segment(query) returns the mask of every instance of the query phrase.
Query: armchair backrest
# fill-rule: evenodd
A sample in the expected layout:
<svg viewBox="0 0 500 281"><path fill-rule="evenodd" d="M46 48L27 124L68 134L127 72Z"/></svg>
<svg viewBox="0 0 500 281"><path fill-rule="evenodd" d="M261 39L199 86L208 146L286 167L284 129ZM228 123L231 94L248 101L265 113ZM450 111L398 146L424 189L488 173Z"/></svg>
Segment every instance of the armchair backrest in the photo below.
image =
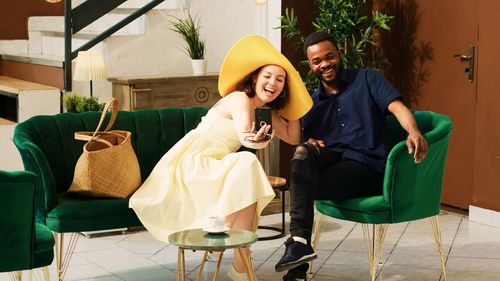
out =
<svg viewBox="0 0 500 281"><path fill-rule="evenodd" d="M442 185L448 145L452 127L452 123L448 116L428 111L416 111L414 114L418 127L428 142L429 146L426 158L419 164L414 164L413 155L408 154L406 143L407 134L392 115L387 119L388 126L395 144L388 157L384 179L384 198L392 207L392 223L419 219L439 214L441 201Z"/></svg>
<svg viewBox="0 0 500 281"><path fill-rule="evenodd" d="M74 131L94 131L101 116L101 112L86 112L84 113L63 113L50 116L35 116L19 124L16 128L14 134L14 142L20 152L25 170L31 171L40 176L44 189L45 194L42 198L44 206L50 210L56 203L57 193L66 191L69 187L73 178L74 170L77 161L82 152L83 142L74 139ZM198 124L203 116L207 113L208 109L203 107L194 107L190 108L172 108L139 110L134 112L120 111L112 129L126 130L132 132L132 144L135 150L140 165L142 179L146 178L160 158L181 138Z"/></svg>

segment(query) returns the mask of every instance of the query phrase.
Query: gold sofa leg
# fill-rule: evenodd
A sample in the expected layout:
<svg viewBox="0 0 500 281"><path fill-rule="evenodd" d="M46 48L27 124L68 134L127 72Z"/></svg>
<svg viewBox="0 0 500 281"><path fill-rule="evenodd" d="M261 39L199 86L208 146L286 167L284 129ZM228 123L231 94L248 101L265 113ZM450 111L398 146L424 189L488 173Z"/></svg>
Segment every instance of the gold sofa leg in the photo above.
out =
<svg viewBox="0 0 500 281"><path fill-rule="evenodd" d="M441 269L443 278L444 281L447 281L447 278L445 264L445 258L442 241L438 217L436 214L436 216L430 217L428 218L432 228L433 232L434 239L436 244L436 247L440 256Z"/></svg>
<svg viewBox="0 0 500 281"><path fill-rule="evenodd" d="M370 269L371 281L375 280L378 264L381 258L383 244L385 239L385 235L389 224L373 224L371 234L368 224L362 224L363 233L365 242L367 247Z"/></svg>
<svg viewBox="0 0 500 281"><path fill-rule="evenodd" d="M55 242L56 240L55 254L56 258L57 276L57 281L63 281L65 275L72 256L76 247L77 242L79 237L78 233L71 233L69 242L66 251L64 251L64 233L58 233L54 232Z"/></svg>

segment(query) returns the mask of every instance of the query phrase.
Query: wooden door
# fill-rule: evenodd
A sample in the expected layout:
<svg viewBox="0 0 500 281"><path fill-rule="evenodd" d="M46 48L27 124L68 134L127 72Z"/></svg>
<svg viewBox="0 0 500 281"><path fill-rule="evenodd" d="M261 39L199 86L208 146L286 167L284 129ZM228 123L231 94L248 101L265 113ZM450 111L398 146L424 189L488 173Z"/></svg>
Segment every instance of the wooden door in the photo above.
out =
<svg viewBox="0 0 500 281"><path fill-rule="evenodd" d="M449 147L445 173L443 196L443 203L462 208L467 208L471 202L473 181L476 101L477 97L476 93L477 81L469 82L465 69L469 62L461 62L457 54L469 54L469 45L477 45L478 27L478 20L477 5L468 0L423 0L419 1L402 1L407 3L412 2L418 12L415 16L416 31L414 43L418 52L424 59L417 61L420 78L418 92L414 98L412 106L419 110L429 110L449 115L454 125Z"/></svg>
<svg viewBox="0 0 500 281"><path fill-rule="evenodd" d="M498 74L500 59L498 50L500 42L500 38L498 28L500 25L500 5L499 1L493 0L479 0L478 12L479 16L479 38L477 54L477 92L475 134L475 150L473 184L473 192L472 205L496 211L500 211L500 101L500 81Z"/></svg>

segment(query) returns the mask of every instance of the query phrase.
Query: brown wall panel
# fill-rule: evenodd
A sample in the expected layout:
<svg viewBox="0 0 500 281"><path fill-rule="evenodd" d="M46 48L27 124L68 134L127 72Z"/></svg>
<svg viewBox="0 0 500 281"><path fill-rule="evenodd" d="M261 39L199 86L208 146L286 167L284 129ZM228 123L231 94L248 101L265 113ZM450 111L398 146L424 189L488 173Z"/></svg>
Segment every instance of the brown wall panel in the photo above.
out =
<svg viewBox="0 0 500 281"><path fill-rule="evenodd" d="M64 14L63 1L56 3L50 3L44 0L7 0L0 3L0 17L2 20L2 24L0 24L0 40L24 39L28 39L27 23L29 16L61 16Z"/></svg>

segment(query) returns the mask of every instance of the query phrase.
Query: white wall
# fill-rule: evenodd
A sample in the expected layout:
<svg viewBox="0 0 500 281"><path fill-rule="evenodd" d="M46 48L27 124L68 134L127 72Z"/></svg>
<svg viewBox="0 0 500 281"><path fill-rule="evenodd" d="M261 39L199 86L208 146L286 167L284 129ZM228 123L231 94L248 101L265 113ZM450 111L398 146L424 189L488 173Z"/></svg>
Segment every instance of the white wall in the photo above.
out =
<svg viewBox="0 0 500 281"><path fill-rule="evenodd" d="M186 12L182 10L164 10L163 14L156 10L152 10L148 15L149 33L144 36L138 36L134 38L126 37L112 37L107 40L109 58L108 67L110 77L123 76L150 75L178 75L191 74L191 64L190 59L183 51L183 42L177 34L169 29L168 15L172 15L183 18ZM224 56L235 41L248 34L258 34L270 37L279 49L280 35L279 31L272 28L278 25L270 26L271 21L267 17L278 19L280 11L281 0L270 0L268 5L258 6L251 0L192 0L189 9L192 15L200 16L201 34L206 41L207 72L218 72ZM269 14L267 9L277 10L279 14L273 15Z"/></svg>

